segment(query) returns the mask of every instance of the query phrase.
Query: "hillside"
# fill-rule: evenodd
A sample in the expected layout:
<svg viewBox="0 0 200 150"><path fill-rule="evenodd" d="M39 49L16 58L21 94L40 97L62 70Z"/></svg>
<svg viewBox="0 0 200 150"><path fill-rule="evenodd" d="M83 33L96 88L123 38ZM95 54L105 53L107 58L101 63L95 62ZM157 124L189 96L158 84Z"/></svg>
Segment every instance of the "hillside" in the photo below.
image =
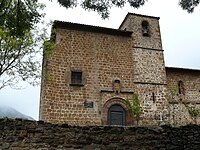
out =
<svg viewBox="0 0 200 150"><path fill-rule="evenodd" d="M35 120L33 118L22 113L18 111L11 107L5 106L0 106L0 118L6 118L4 117L10 118L14 118L12 119L17 118L19 118L31 120Z"/></svg>

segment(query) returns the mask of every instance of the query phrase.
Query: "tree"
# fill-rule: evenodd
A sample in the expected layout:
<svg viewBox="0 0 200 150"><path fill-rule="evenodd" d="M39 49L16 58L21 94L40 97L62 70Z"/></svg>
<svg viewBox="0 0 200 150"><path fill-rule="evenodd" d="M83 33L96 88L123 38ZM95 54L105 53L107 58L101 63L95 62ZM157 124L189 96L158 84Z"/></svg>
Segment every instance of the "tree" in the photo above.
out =
<svg viewBox="0 0 200 150"><path fill-rule="evenodd" d="M133 99L132 100L126 99L128 100L125 100L127 107L132 117L136 120L137 124L137 126L140 118L140 115L143 113L142 108L140 105L140 103L139 99L138 94L134 94L133 97Z"/></svg>
<svg viewBox="0 0 200 150"><path fill-rule="evenodd" d="M45 16L43 14L38 12L43 9L44 5L37 2L37 0L1 0L0 3L0 90L6 86L16 87L17 83L20 81L26 81L31 84L34 85L38 83L40 75L40 64L37 59L37 55L40 51L41 45L46 38L45 34L46 34L45 30L41 31L37 25L37 24L41 23L41 19Z"/></svg>
<svg viewBox="0 0 200 150"><path fill-rule="evenodd" d="M82 6L82 8L86 10L90 10L95 11L100 14L103 19L108 18L109 16L109 9L114 6L116 6L122 8L127 3L129 3L130 6L134 8L139 8L139 7L144 5L147 0L98 0L100 1L94 0L80 0L82 1L76 0L58 0L58 3L62 6L66 8L71 8L75 7L78 5ZM182 9L186 10L190 13L193 12L195 7L199 5L199 2L200 0L180 0L179 3L179 4L182 8Z"/></svg>
<svg viewBox="0 0 200 150"><path fill-rule="evenodd" d="M183 10L187 10L188 13L192 13L193 12L195 7L199 5L200 1L200 0L180 0L179 3L179 4L182 8Z"/></svg>

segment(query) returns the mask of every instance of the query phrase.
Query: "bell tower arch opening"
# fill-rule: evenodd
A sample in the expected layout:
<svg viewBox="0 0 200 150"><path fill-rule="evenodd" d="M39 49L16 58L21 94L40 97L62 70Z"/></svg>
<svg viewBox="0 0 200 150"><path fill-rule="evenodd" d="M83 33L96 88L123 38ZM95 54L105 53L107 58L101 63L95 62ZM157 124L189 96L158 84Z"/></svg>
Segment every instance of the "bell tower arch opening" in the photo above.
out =
<svg viewBox="0 0 200 150"><path fill-rule="evenodd" d="M146 21L142 21L142 32L143 36L149 36L149 23Z"/></svg>

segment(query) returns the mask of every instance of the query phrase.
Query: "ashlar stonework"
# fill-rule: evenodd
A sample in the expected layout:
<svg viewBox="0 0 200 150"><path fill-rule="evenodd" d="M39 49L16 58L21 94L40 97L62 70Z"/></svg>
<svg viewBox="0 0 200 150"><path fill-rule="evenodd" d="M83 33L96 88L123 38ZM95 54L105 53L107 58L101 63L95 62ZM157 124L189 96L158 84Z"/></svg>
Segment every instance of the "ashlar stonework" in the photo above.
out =
<svg viewBox="0 0 200 150"><path fill-rule="evenodd" d="M193 120L188 111L188 104L198 108L200 103L200 70L192 70L190 69L165 67L161 36L158 17L148 16L138 14L128 13L126 17L118 29L114 29L73 23L58 21L54 21L52 39L55 43L55 47L49 57L44 55L43 62L43 74L41 88L40 111L40 119L52 123L67 123L73 125L132 125L136 121L131 115L125 101L133 99L133 94L138 94L142 111L139 123L141 125L148 125L171 124L175 125L191 123Z"/></svg>

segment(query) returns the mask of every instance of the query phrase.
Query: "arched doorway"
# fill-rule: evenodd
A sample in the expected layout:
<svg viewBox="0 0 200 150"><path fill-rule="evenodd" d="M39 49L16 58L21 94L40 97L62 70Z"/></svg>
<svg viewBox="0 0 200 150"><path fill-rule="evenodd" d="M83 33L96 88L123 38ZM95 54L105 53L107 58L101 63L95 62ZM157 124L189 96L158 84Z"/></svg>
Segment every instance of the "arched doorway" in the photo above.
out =
<svg viewBox="0 0 200 150"><path fill-rule="evenodd" d="M111 106L110 107L108 110L108 124L111 125L118 125L122 126L126 125L126 117L125 119L126 115L126 112L124 108L120 105L119 104L115 104Z"/></svg>

